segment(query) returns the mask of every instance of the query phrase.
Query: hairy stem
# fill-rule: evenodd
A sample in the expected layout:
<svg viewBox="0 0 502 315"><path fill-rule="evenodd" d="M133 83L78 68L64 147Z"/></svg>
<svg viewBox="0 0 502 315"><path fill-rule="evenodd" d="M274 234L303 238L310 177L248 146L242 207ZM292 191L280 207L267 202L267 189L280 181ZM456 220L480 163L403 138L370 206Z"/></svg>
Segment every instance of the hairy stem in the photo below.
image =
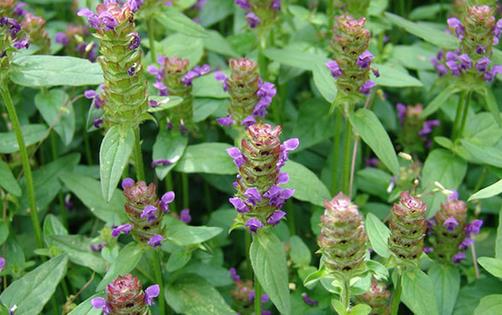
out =
<svg viewBox="0 0 502 315"><path fill-rule="evenodd" d="M401 285L401 281L399 273L397 275L396 286L393 293L391 303L391 315L397 315L399 310L400 301L402 288Z"/></svg>
<svg viewBox="0 0 502 315"><path fill-rule="evenodd" d="M350 123L347 118L346 122L345 135L344 151L343 174L343 191L346 195L350 193L350 183L351 165L351 161L352 161L351 157L352 149L351 151L352 137L352 127Z"/></svg>
<svg viewBox="0 0 502 315"><path fill-rule="evenodd" d="M31 168L27 151L19 120L8 88L5 81L0 86L0 91L10 119L14 130L19 148L20 155L27 188L27 195L30 208L30 215L35 236L36 242L38 247L43 248L44 246L42 238L41 228L38 216L35 193Z"/></svg>
<svg viewBox="0 0 502 315"><path fill-rule="evenodd" d="M354 181L356 164L357 156L359 141L359 137L355 137L354 142L352 156L351 165L351 169L349 185L349 197L352 197L353 189L353 185Z"/></svg>
<svg viewBox="0 0 502 315"><path fill-rule="evenodd" d="M332 157L332 186L331 193L334 195L340 190L338 181L339 177L339 167L338 169L339 159L340 141L342 136L343 124L342 115L340 111L335 111L335 122L333 138Z"/></svg>
<svg viewBox="0 0 502 315"><path fill-rule="evenodd" d="M260 315L261 313L261 301L262 289L256 275L254 277L254 288L255 292L254 303L254 310L256 315Z"/></svg>
<svg viewBox="0 0 502 315"><path fill-rule="evenodd" d="M135 140L134 151L134 155L136 174L137 180L141 181L146 179L145 178L144 167L142 154L141 147L140 130L138 126L135 131Z"/></svg>

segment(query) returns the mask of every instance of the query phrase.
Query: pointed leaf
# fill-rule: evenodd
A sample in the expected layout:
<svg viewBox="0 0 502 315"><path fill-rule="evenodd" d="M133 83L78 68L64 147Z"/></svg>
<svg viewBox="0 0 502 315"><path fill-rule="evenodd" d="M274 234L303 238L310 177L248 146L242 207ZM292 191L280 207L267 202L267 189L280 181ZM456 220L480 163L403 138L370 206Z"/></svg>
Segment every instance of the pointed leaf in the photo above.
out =
<svg viewBox="0 0 502 315"><path fill-rule="evenodd" d="M460 274L457 268L451 265L445 265L437 263L434 263L431 267L428 272L434 286L436 299L439 307L439 314L446 315L452 315L460 288Z"/></svg>
<svg viewBox="0 0 502 315"><path fill-rule="evenodd" d="M21 189L8 164L1 160L0 161L0 186L8 192L18 197L21 195Z"/></svg>
<svg viewBox="0 0 502 315"><path fill-rule="evenodd" d="M144 252L144 247L134 242L133 241L120 250L119 254L101 281L97 286L96 291L100 291L102 290L117 277L129 273L135 269L142 257Z"/></svg>
<svg viewBox="0 0 502 315"><path fill-rule="evenodd" d="M232 160L227 154L226 149L230 148L230 145L223 143L201 143L203 144L190 145L186 148L185 152L175 168L176 171L186 173L199 173L222 174L236 174L237 169Z"/></svg>
<svg viewBox="0 0 502 315"><path fill-rule="evenodd" d="M403 272L401 280L402 288L402 302L417 315L438 315L438 310L436 302L434 287L433 283L430 277L418 268Z"/></svg>
<svg viewBox="0 0 502 315"><path fill-rule="evenodd" d="M165 159L170 161L171 164L164 166L159 166L155 167L155 169L157 176L160 180L163 180L171 170L175 167L177 163L181 158L184 152L188 142L188 137L175 130L168 130L164 128L160 130L155 142L153 146L153 160Z"/></svg>
<svg viewBox="0 0 502 315"><path fill-rule="evenodd" d="M41 124L30 124L21 126L21 129L23 136L26 147L37 143L46 138L48 134L46 126ZM0 135L0 154L9 154L14 153L19 151L19 148L16 137L14 132L2 132Z"/></svg>
<svg viewBox="0 0 502 315"><path fill-rule="evenodd" d="M474 315L500 315L500 312L502 308L502 295L500 294L492 294L494 295L489 295L482 298L479 305L478 305L474 311Z"/></svg>
<svg viewBox="0 0 502 315"><path fill-rule="evenodd" d="M51 89L53 90L39 92L35 97L35 105L47 124L54 127L55 132L61 137L62 141L65 145L69 145L72 141L75 130L75 115L72 104L70 103L70 99L67 93L61 89Z"/></svg>
<svg viewBox="0 0 502 315"><path fill-rule="evenodd" d="M489 257L479 257L478 260L479 264L486 270L495 277L502 278L502 259L493 258Z"/></svg>
<svg viewBox="0 0 502 315"><path fill-rule="evenodd" d="M368 213L366 217L365 225L367 234L372 248L376 253L382 257L387 258L390 256L390 251L388 247L388 239L390 235L390 230L385 224L381 222L379 218L372 213Z"/></svg>
<svg viewBox="0 0 502 315"><path fill-rule="evenodd" d="M304 166L302 164L289 160L280 171L288 173L289 179L288 183L281 186L296 189L293 198L300 200L309 202L316 205L323 206L324 200L330 199L330 195L329 191L321 180L314 173Z"/></svg>

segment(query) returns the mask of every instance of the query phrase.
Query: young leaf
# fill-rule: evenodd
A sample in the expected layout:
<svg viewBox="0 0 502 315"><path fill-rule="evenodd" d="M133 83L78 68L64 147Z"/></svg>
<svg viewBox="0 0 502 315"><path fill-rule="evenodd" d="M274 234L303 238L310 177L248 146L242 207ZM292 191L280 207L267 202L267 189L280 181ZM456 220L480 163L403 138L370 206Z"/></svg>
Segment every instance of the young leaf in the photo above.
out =
<svg viewBox="0 0 502 315"><path fill-rule="evenodd" d="M475 160L485 164L491 165L500 168L502 167L502 150L500 150L496 147L492 146L481 146L472 142L468 140L462 139L461 142L462 146Z"/></svg>
<svg viewBox="0 0 502 315"><path fill-rule="evenodd" d="M53 235L49 238L52 245L58 248L67 254L71 262L88 268L100 274L105 272L106 268L106 262L101 256L95 253L90 250L91 239L87 238L82 235Z"/></svg>
<svg viewBox="0 0 502 315"><path fill-rule="evenodd" d="M166 230L170 232L167 235L167 239L172 241L180 246L185 246L199 244L205 242L221 233L222 229L218 227L196 226L191 226L187 225L176 219L172 217L168 217L165 219L166 223Z"/></svg>
<svg viewBox="0 0 502 315"><path fill-rule="evenodd" d="M62 141L65 145L69 145L72 141L75 130L75 115L72 104L70 103L70 99L67 93L61 89L51 89L53 90L39 92L35 97L35 105L47 124L54 127L55 132L61 137Z"/></svg>
<svg viewBox="0 0 502 315"><path fill-rule="evenodd" d="M500 315L500 311L502 308L502 295L500 294L492 294L494 295L489 295L482 298L479 305L478 305L474 311L474 315Z"/></svg>
<svg viewBox="0 0 502 315"><path fill-rule="evenodd" d="M402 302L417 315L439 315L434 292L434 285L430 277L418 268L404 271L401 279L402 289Z"/></svg>
<svg viewBox="0 0 502 315"><path fill-rule="evenodd" d="M135 136L134 132L131 128L123 129L118 126L112 126L107 132L101 144L100 151L100 173L102 193L106 201L110 201L121 177L124 169L127 164L133 149Z"/></svg>
<svg viewBox="0 0 502 315"><path fill-rule="evenodd" d="M269 295L271 300L277 308L281 314L291 314L291 308L288 284L288 275L286 259L282 242L273 233L265 231L261 231L253 236L253 240L251 244L249 253L252 267L257 278L264 291Z"/></svg>
<svg viewBox="0 0 502 315"><path fill-rule="evenodd" d="M390 251L388 247L388 239L390 235L390 231L385 224L380 221L381 220L372 213L368 213L366 217L365 225L367 234L372 248L376 253L382 257L387 258L390 256Z"/></svg>
<svg viewBox="0 0 502 315"><path fill-rule="evenodd" d="M182 33L189 36L198 37L203 37L207 36L207 31L203 27L196 23L191 19L186 16L181 12L171 7L165 7L162 11L155 15L155 17L159 23L163 25L166 29Z"/></svg>
<svg viewBox="0 0 502 315"><path fill-rule="evenodd" d="M23 136L26 146L29 146L37 143L46 138L48 135L46 126L41 124L30 124L21 126ZM11 131L11 132L0 133L0 154L9 154L14 153L19 151L19 147L16 138L15 133Z"/></svg>
<svg viewBox="0 0 502 315"><path fill-rule="evenodd" d="M322 63L316 62L314 67L312 71L314 84L317 88L322 96L324 97L327 102L332 103L336 98L337 93L337 89L335 80L326 66Z"/></svg>
<svg viewBox="0 0 502 315"><path fill-rule="evenodd" d="M392 143L386 131L374 113L366 109L362 108L356 112L350 114L349 119L356 133L360 135L363 141L368 145L387 168L396 176L399 172L399 163Z"/></svg>
<svg viewBox="0 0 502 315"><path fill-rule="evenodd" d="M502 259L493 258L489 257L479 257L478 260L479 264L486 270L495 277L502 278Z"/></svg>
<svg viewBox="0 0 502 315"><path fill-rule="evenodd" d="M65 276L68 260L67 255L60 255L42 264L19 279L10 284L0 295L0 302L10 308L17 304L16 315L26 315L41 314L44 307L54 293L59 282Z"/></svg>
<svg viewBox="0 0 502 315"><path fill-rule="evenodd" d="M175 167L177 163L180 159L184 152L188 142L188 137L182 134L178 131L172 130L167 130L166 128L162 128L157 136L156 140L153 146L153 160L165 159L170 161L170 164L165 166L156 166L155 169L158 179L163 180L167 175L171 169Z"/></svg>
<svg viewBox="0 0 502 315"><path fill-rule="evenodd" d="M395 87L421 87L423 86L422 82L417 79L409 74L406 70L391 64L375 64L374 67L377 68L380 73L380 77L374 78L375 83L380 86Z"/></svg>
<svg viewBox="0 0 502 315"><path fill-rule="evenodd" d="M135 269L142 257L144 252L144 247L141 245L134 242L133 241L120 250L119 254L101 281L97 286L96 291L100 291L102 290L117 277L128 273Z"/></svg>
<svg viewBox="0 0 502 315"><path fill-rule="evenodd" d="M288 173L289 177L288 183L282 186L295 189L294 198L300 200L309 202L316 205L323 206L323 201L330 198L330 193L324 184L314 173L304 166L302 164L289 160L282 169L282 171Z"/></svg>
<svg viewBox="0 0 502 315"><path fill-rule="evenodd" d="M500 210L499 213L498 217L499 219L497 230L497 234L495 244L495 257L498 259L502 259L502 210Z"/></svg>
<svg viewBox="0 0 502 315"><path fill-rule="evenodd" d="M428 272L434 286L436 299L439 307L439 314L446 315L452 315L460 288L460 273L456 267L449 265L445 265L434 262Z"/></svg>
<svg viewBox="0 0 502 315"><path fill-rule="evenodd" d="M267 58L285 65L305 70L309 70L313 71L320 65L326 67L324 64L328 59L322 55L314 53L304 51L290 47L282 49L274 48L270 48L265 51L265 54Z"/></svg>
<svg viewBox="0 0 502 315"><path fill-rule="evenodd" d="M8 237L10 233L9 230L9 226L7 222L6 222L2 219L0 219L0 245L4 244Z"/></svg>
<svg viewBox="0 0 502 315"><path fill-rule="evenodd" d="M226 149L230 148L230 145L223 143L203 143L201 144L191 145L186 148L185 152L175 168L176 171L186 173L199 173L222 174L236 174L237 169L232 160L227 154Z"/></svg>
<svg viewBox="0 0 502 315"><path fill-rule="evenodd" d="M21 189L8 164L1 160L0 161L0 187L4 189L8 192L15 196L19 197L21 194Z"/></svg>
<svg viewBox="0 0 502 315"><path fill-rule="evenodd" d="M56 235L68 235L68 231L64 225L61 222L58 217L52 214L48 214L45 218L43 225L43 234L44 240L47 245L47 246L51 246L52 243L50 237Z"/></svg>
<svg viewBox="0 0 502 315"><path fill-rule="evenodd" d="M76 308L71 311L68 315L100 315L102 314L102 310L94 308L91 303L92 299L98 296L99 295L93 295L79 304Z"/></svg>
<svg viewBox="0 0 502 315"><path fill-rule="evenodd" d="M444 89L428 104L420 115L421 118L425 118L437 111L453 94L455 94L460 91L458 88L453 85L449 85L448 87Z"/></svg>
<svg viewBox="0 0 502 315"><path fill-rule="evenodd" d="M192 250L191 250L187 248L180 248L172 252L165 266L166 271L169 272L173 272L178 270L184 267L190 260L192 256Z"/></svg>
<svg viewBox="0 0 502 315"><path fill-rule="evenodd" d="M14 58L12 70L10 73L10 79L16 84L29 87L71 86L76 86L97 85L103 83L103 77L101 69L98 63L92 63L86 59L64 56L34 55L30 56L18 56Z"/></svg>
<svg viewBox="0 0 502 315"><path fill-rule="evenodd" d="M148 109L148 112L152 113L164 111L175 107L179 105L183 100L183 98L175 96L150 96L148 101L153 101L157 102L157 106L152 107L151 105Z"/></svg>
<svg viewBox="0 0 502 315"><path fill-rule="evenodd" d="M168 303L176 313L191 315L207 314L208 315L232 315L236 313L228 305L218 291L213 287L204 279L199 276L192 274L186 274L176 279L167 286L165 294Z"/></svg>
<svg viewBox="0 0 502 315"><path fill-rule="evenodd" d="M295 235L290 238L290 248L291 246L290 255L292 260L296 267L309 266L311 261L311 254L309 249L307 245L303 241L300 237Z"/></svg>

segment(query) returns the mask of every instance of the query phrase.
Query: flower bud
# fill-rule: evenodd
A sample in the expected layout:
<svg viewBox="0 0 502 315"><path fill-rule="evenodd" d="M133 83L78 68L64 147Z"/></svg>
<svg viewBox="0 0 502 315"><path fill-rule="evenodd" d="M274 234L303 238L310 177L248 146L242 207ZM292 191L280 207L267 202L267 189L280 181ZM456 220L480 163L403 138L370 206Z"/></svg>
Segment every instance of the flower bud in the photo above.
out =
<svg viewBox="0 0 502 315"><path fill-rule="evenodd" d="M364 265L364 259L367 249L367 237L362 217L359 212L357 206L350 201L350 198L341 192L330 201L325 201L325 211L321 218L321 231L318 240L318 244L323 255L325 267L332 273L353 274L358 272Z"/></svg>
<svg viewBox="0 0 502 315"><path fill-rule="evenodd" d="M424 202L417 197L411 196L409 192L402 192L400 198L400 200L393 205L391 213L390 226L391 234L389 238L389 246L394 255L399 259L408 260L415 260L419 258L424 246L424 238L426 230L426 222L425 218L426 206Z"/></svg>
<svg viewBox="0 0 502 315"><path fill-rule="evenodd" d="M368 291L361 295L357 296L357 299L360 303L369 305L372 309L369 315L386 315L390 314L389 304L390 298L390 292L385 284L385 283L377 281L375 278L372 278L370 287Z"/></svg>
<svg viewBox="0 0 502 315"><path fill-rule="evenodd" d="M267 124L258 123L249 127L246 132L246 136L241 143L242 151L237 148L231 148L226 151L232 157L239 170L235 185L237 192L235 196L229 200L239 213L238 220L243 221L250 231L255 232L266 224L273 226L279 223L286 214L282 209L283 205L293 194L295 190L283 188L279 186L287 181L287 175L279 171L288 159L288 152L296 149L298 145L298 139L290 139L281 144L279 137L281 133L281 127L273 127Z"/></svg>

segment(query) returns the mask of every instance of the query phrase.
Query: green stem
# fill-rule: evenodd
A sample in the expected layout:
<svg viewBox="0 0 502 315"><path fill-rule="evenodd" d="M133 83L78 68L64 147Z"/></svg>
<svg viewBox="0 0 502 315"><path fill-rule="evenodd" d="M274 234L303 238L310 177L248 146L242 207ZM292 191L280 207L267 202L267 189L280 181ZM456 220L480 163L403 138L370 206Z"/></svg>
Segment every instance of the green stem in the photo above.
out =
<svg viewBox="0 0 502 315"><path fill-rule="evenodd" d="M162 254L159 248L158 250L154 250L155 253L153 259L154 260L153 265L154 273L156 281L160 288L160 292L158 300L159 302L159 310L160 314L166 314L165 309L164 284L162 272Z"/></svg>
<svg viewBox="0 0 502 315"><path fill-rule="evenodd" d="M166 191L174 191L173 178L172 173L170 172L166 175L165 179L165 183ZM169 206L172 211L176 211L176 203L174 202L169 205Z"/></svg>
<svg viewBox="0 0 502 315"><path fill-rule="evenodd" d="M351 156L352 150L351 146L352 142L352 127L347 118L346 120L345 137L344 150L343 173L343 191L346 195L350 193L350 184L351 164Z"/></svg>
<svg viewBox="0 0 502 315"><path fill-rule="evenodd" d="M254 303L254 307L255 315L261 315L261 301L262 289L256 275L254 277L254 286L255 292Z"/></svg>
<svg viewBox="0 0 502 315"><path fill-rule="evenodd" d="M252 266L250 260L249 254L251 243L251 237L250 233L246 230L244 230L245 236L245 242L246 260L246 265L248 273L248 277L251 278L253 277L253 271Z"/></svg>
<svg viewBox="0 0 502 315"><path fill-rule="evenodd" d="M353 185L354 181L356 164L357 160L357 156L359 141L359 137L356 136L354 140L352 156L351 163L351 167L349 185L349 197L352 197L353 193Z"/></svg>
<svg viewBox="0 0 502 315"><path fill-rule="evenodd" d="M469 106L471 96L471 92L467 92L466 98L463 110L462 116L462 120L459 131L457 136L461 138L463 136L464 130L465 127L468 114Z"/></svg>
<svg viewBox="0 0 502 315"><path fill-rule="evenodd" d="M340 142L343 128L342 124L343 124L342 116L341 112L337 110L335 113L336 117L335 118L335 122L333 139L332 156L332 190L331 192L334 196L339 190L339 181L338 183L340 169L338 168L339 160Z"/></svg>
<svg viewBox="0 0 502 315"><path fill-rule="evenodd" d="M27 190L27 195L30 208L30 214L34 232L36 241L38 247L42 248L44 247L39 219L37 210L35 192L33 182L32 172L29 160L29 157L24 140L19 120L8 88L5 81L0 86L0 91L15 133L19 149Z"/></svg>
<svg viewBox="0 0 502 315"><path fill-rule="evenodd" d="M402 288L401 285L401 281L399 273L398 275L397 273L396 286L394 289L394 292L392 296L391 307L391 315L397 315L399 310L400 301Z"/></svg>
<svg viewBox="0 0 502 315"><path fill-rule="evenodd" d="M150 52L152 63L156 63L157 58L156 57L155 47L155 43L153 23L154 19L150 17L151 18L147 18L147 28L149 44Z"/></svg>
<svg viewBox="0 0 502 315"><path fill-rule="evenodd" d="M286 203L285 206L288 218L287 222L288 222L289 231L291 235L295 235L296 233L296 227L295 210L292 202L290 198Z"/></svg>
<svg viewBox="0 0 502 315"><path fill-rule="evenodd" d="M350 280L348 279L344 279L343 282L343 286L341 292L341 302L343 305L346 311L348 311L350 308L350 295L351 297L350 288Z"/></svg>
<svg viewBox="0 0 502 315"><path fill-rule="evenodd" d="M335 19L334 0L328 0L327 3L327 7L328 25L328 33L330 39L331 35L331 34L333 30L334 20Z"/></svg>
<svg viewBox="0 0 502 315"><path fill-rule="evenodd" d="M454 123L452 133L452 138L454 141L457 137L460 127L462 119L462 114L463 114L466 101L466 93L468 92L464 92L460 94L460 99L457 108Z"/></svg>
<svg viewBox="0 0 502 315"><path fill-rule="evenodd" d="M139 129L139 125L135 130L135 135L134 156L135 162L136 176L138 181L142 181L145 180L145 177L143 160L141 148L140 127Z"/></svg>
<svg viewBox="0 0 502 315"><path fill-rule="evenodd" d="M183 207L184 209L189 208L189 183L188 174L184 173L181 174L182 184L183 203Z"/></svg>
<svg viewBox="0 0 502 315"><path fill-rule="evenodd" d="M85 154L88 166L89 165L93 165L93 157L92 157L90 141L89 136L86 130L83 130L83 134L84 144Z"/></svg>

